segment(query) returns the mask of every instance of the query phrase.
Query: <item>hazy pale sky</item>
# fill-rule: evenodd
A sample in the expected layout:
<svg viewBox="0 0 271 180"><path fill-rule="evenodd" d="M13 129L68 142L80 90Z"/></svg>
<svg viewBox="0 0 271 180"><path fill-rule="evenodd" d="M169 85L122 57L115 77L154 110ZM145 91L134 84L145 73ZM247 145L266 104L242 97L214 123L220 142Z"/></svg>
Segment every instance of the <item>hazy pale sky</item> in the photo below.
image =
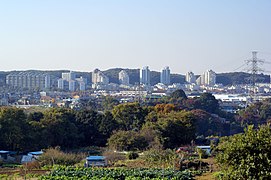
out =
<svg viewBox="0 0 271 180"><path fill-rule="evenodd" d="M258 57L271 62L271 0L265 0L8 0L0 2L0 70L24 70L31 69L50 70L61 69L85 71L92 71L95 67L104 70L115 67L130 68L138 68L148 65L151 70L159 70L165 66L169 66L172 72L184 74L189 70L199 74L208 69L212 69L216 72L226 72L233 71L245 62L243 61L251 57L251 51L255 50L259 51ZM271 69L271 65L266 65L267 70Z"/></svg>

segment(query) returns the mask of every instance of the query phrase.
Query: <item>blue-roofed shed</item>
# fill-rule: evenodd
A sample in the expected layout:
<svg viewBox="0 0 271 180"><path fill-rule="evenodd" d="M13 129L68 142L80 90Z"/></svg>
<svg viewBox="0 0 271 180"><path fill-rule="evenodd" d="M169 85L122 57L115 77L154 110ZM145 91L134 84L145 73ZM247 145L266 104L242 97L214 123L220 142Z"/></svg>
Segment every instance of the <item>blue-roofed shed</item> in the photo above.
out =
<svg viewBox="0 0 271 180"><path fill-rule="evenodd" d="M88 156L86 159L85 167L98 166L107 166L107 160L105 156Z"/></svg>
<svg viewBox="0 0 271 180"><path fill-rule="evenodd" d="M11 162L15 160L15 158L14 157L10 157L16 154L16 152L12 151L0 150L0 159L4 160L5 161L10 161Z"/></svg>
<svg viewBox="0 0 271 180"><path fill-rule="evenodd" d="M34 152L29 152L28 155L37 156L39 156L43 154L43 151L36 151Z"/></svg>
<svg viewBox="0 0 271 180"><path fill-rule="evenodd" d="M0 154L9 154L11 151L0 150Z"/></svg>
<svg viewBox="0 0 271 180"><path fill-rule="evenodd" d="M103 160L106 158L103 156L89 156L85 159L90 160Z"/></svg>
<svg viewBox="0 0 271 180"><path fill-rule="evenodd" d="M211 154L211 146L197 146L197 148L199 148L203 150L209 155Z"/></svg>

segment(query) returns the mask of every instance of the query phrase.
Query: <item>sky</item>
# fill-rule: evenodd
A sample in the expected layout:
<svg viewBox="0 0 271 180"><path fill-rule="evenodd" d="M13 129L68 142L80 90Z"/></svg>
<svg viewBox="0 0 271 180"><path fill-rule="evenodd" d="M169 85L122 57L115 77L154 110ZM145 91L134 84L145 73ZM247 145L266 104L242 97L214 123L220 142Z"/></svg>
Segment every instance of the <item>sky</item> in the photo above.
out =
<svg viewBox="0 0 271 180"><path fill-rule="evenodd" d="M0 71L37 69L42 70L69 70L90 72L97 68L104 70L117 67L134 69L149 66L151 70L159 71L166 66L170 66L171 72L185 74L188 70L199 74L209 69L219 73L223 72L242 71L239 67L243 65L245 60L251 58L251 51L258 51L258 58L271 62L271 0L159 0L23 0L13 0L11 1L0 1ZM271 64L266 63L263 68L267 71L271 71Z"/></svg>

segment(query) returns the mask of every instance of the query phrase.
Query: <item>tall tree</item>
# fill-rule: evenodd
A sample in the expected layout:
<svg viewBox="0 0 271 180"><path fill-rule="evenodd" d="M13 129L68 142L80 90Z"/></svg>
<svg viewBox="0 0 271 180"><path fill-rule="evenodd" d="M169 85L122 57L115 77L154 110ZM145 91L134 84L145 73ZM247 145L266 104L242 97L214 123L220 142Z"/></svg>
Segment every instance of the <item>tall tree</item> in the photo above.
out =
<svg viewBox="0 0 271 180"><path fill-rule="evenodd" d="M164 141L164 147L167 148L175 148L181 145L189 144L191 141L195 139L195 124L194 126L195 119L194 115L191 112L185 111L176 112L172 111L172 112L162 116L158 118L158 127L161 133L161 135Z"/></svg>
<svg viewBox="0 0 271 180"><path fill-rule="evenodd" d="M80 138L81 136L80 145L82 146L101 145L99 140L100 136L99 129L99 122L101 122L102 115L97 112L98 111L84 109L76 113L76 124L80 131Z"/></svg>
<svg viewBox="0 0 271 180"><path fill-rule="evenodd" d="M118 100L110 96L105 96L102 101L102 106L104 111L111 111L116 105L120 104Z"/></svg>
<svg viewBox="0 0 271 180"><path fill-rule="evenodd" d="M121 104L117 106L115 106L112 112L114 118L120 125L123 130L139 130L143 124L144 123L144 119L148 112L147 109L141 107L139 103L128 103L124 104Z"/></svg>
<svg viewBox="0 0 271 180"><path fill-rule="evenodd" d="M108 146L112 149L121 151L125 150L126 151L142 150L146 148L148 145L148 144L145 138L137 132L133 131L123 131L122 130L115 132L108 140Z"/></svg>
<svg viewBox="0 0 271 180"><path fill-rule="evenodd" d="M118 124L114 118L111 112L107 111L102 115L102 117L98 119L100 119L100 122L98 124L98 130L101 137L99 139L100 143L98 143L102 146L105 146L108 138L112 135L113 131L114 131L120 128Z"/></svg>
<svg viewBox="0 0 271 180"><path fill-rule="evenodd" d="M248 125L246 124L253 125L256 127L262 124L266 124L271 118L271 104L269 101L265 101L263 102L259 102L252 104L247 108L239 112L239 116L238 119L244 127L245 126Z"/></svg>
<svg viewBox="0 0 271 180"><path fill-rule="evenodd" d="M195 117L196 135L199 136L203 135L205 137L213 135L219 136L220 135L227 135L226 128L229 125L224 123L223 124L222 118L212 116L211 114L205 111L198 109L191 111Z"/></svg>
<svg viewBox="0 0 271 180"><path fill-rule="evenodd" d="M213 95L209 93L205 93L201 94L198 100L199 101L199 105L198 109L202 109L210 113L219 113L219 103Z"/></svg>
<svg viewBox="0 0 271 180"><path fill-rule="evenodd" d="M1 148L5 149L16 150L21 150L23 149L25 145L26 135L28 129L28 125L26 119L26 115L22 109L13 108L9 107L3 107L1 108L0 109L0 135L1 133L0 140Z"/></svg>
<svg viewBox="0 0 271 180"><path fill-rule="evenodd" d="M165 114L170 112L173 111L178 111L179 109L178 107L173 104L157 104L154 108L154 109L157 113L161 113Z"/></svg>
<svg viewBox="0 0 271 180"><path fill-rule="evenodd" d="M182 89L179 89L175 91L170 95L171 98L176 99L187 99L187 97L185 93Z"/></svg>
<svg viewBox="0 0 271 180"><path fill-rule="evenodd" d="M43 131L43 135L44 141L46 141L48 146L61 146L65 148L67 148L74 147L78 145L78 128L76 127L75 120L75 114L73 110L61 108L54 108L44 112L44 117L41 121L42 126L44 127Z"/></svg>

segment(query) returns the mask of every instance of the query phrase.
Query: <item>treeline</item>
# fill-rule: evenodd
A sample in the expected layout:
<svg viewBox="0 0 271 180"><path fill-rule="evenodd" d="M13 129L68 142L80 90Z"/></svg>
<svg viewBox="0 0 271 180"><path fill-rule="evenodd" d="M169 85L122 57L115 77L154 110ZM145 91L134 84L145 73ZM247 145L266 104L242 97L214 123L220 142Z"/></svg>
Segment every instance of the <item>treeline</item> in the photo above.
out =
<svg viewBox="0 0 271 180"><path fill-rule="evenodd" d="M218 102L211 94L205 93L201 97L194 99L188 99L185 95L182 90L173 93L171 97L167 97L160 102L153 105L142 105L135 103L118 104L117 101L111 98L105 98L103 105L105 110L104 112L99 112L90 106L86 105L83 109L79 111L63 108L52 108L42 112L25 112L25 110L11 107L0 107L0 141L1 149L16 150L35 150L48 147L60 146L68 149L77 147L94 146L109 146L114 149L125 150L144 149L155 146L167 148L174 148L181 145L188 144L198 136L223 135L227 135L229 131L228 125L219 117L212 114L220 111Z"/></svg>
<svg viewBox="0 0 271 180"><path fill-rule="evenodd" d="M250 73L240 72L232 72L228 73L223 73L217 74L216 81L218 83L220 83L224 85L229 85L246 84L251 84L252 82L252 76ZM259 83L270 83L270 76L268 75L261 74L257 74L256 78L256 82Z"/></svg>
<svg viewBox="0 0 271 180"><path fill-rule="evenodd" d="M110 97L105 97L102 103L103 112L97 110L94 102L86 102L83 109L78 111L65 108L51 108L42 112L38 111L32 112L12 107L0 107L0 149L27 151L50 147L60 146L64 149L91 146L108 146L112 149L121 150L142 150L154 147L169 148L175 148L179 146L190 144L193 140L198 144L202 144L206 143L206 137L211 136L223 136L242 132L243 128L248 124L253 124L256 126L270 122L271 116L271 104L269 100L252 105L235 115L224 112L220 110L219 103L214 96L208 93L203 93L200 97L194 98L187 98L185 94L182 90L177 90L168 97L155 101L147 101L140 103L131 103L119 104L118 101Z"/></svg>

